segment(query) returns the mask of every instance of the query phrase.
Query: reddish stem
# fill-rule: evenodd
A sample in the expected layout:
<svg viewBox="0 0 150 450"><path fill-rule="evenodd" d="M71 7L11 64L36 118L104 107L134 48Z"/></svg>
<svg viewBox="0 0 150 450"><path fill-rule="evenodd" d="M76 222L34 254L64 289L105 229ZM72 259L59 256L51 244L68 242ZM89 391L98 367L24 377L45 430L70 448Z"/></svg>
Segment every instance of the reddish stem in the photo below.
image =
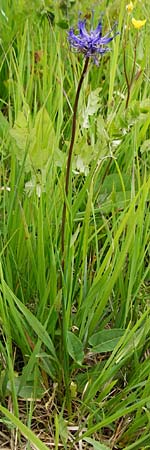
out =
<svg viewBox="0 0 150 450"><path fill-rule="evenodd" d="M65 232L66 212L66 199L68 196L69 184L70 172L73 149L75 139L76 129L76 122L78 105L80 93L83 81L87 71L89 61L89 57L86 57L84 67L80 78L77 90L75 100L73 111L72 127L72 131L70 145L68 155L66 172L65 189L65 195L66 197L64 201L62 217L62 234L61 238L62 238L61 242L62 254L62 268L64 271L64 250Z"/></svg>

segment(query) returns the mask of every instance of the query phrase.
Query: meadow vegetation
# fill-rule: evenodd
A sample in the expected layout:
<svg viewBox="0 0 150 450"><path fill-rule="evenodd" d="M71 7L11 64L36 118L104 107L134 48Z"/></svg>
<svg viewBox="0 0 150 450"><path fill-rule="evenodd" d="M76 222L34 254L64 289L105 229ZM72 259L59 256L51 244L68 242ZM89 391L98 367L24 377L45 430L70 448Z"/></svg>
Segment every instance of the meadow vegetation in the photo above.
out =
<svg viewBox="0 0 150 450"><path fill-rule="evenodd" d="M108 450L150 449L150 362L149 353L150 331L150 102L150 55L149 51L150 31L150 0L133 1L133 9L127 9L127 0L103 0L90 5L87 0L1 0L0 6L0 249L0 447L15 450L81 449ZM104 36L117 20L119 33L110 45L111 51L102 56L98 66L91 61L81 89L78 109L76 137L73 153L68 197L65 192L66 163L71 134L73 107L77 86L84 66L84 55L70 51L67 39L67 30L77 24L79 10L90 26L92 6L95 10L94 19L95 26L102 14ZM61 244L62 234L62 215L64 200L66 204L66 218L63 257ZM131 20L147 20L142 26L135 27Z"/></svg>

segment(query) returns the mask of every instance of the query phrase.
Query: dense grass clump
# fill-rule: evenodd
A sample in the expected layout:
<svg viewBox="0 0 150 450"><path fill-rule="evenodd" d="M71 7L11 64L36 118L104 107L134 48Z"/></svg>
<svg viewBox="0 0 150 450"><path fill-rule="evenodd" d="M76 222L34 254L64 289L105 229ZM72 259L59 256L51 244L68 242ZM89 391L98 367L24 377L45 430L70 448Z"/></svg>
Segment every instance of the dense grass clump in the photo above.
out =
<svg viewBox="0 0 150 450"><path fill-rule="evenodd" d="M67 40L67 30L77 24L80 9L90 30L92 13L87 0L80 1L2 0L0 7L0 179L0 402L0 443L2 448L45 450L49 448L110 450L108 449L150 449L150 369L149 350L150 328L150 225L149 205L150 201L150 118L149 47L150 31L149 22L137 23L149 17L150 7L148 0L127 4L126 0L104 1L95 7L94 28L103 12L103 34L107 33L117 20L119 34L110 44L111 50L100 59L99 66L90 61L81 88L77 113L75 142L73 149L68 186L66 191L66 167L72 127L73 108L77 87L83 70L85 58L83 54L71 52ZM65 204L65 226L62 246L62 217Z"/></svg>

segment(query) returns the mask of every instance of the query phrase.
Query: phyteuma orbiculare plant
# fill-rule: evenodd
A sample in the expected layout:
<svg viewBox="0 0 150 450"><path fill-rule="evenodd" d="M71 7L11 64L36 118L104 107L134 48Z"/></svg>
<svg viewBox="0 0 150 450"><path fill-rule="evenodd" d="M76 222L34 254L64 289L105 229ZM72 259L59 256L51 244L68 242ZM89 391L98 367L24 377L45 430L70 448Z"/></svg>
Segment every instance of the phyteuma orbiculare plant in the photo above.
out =
<svg viewBox="0 0 150 450"><path fill-rule="evenodd" d="M74 28L70 28L68 35L68 40L70 45L70 49L78 53L82 53L84 56L84 65L78 85L76 93L73 111L72 126L72 130L69 150L68 153L66 174L65 183L65 195L67 199L68 194L71 163L76 130L77 110L80 93L83 81L88 69L89 61L92 60L97 65L99 65L99 58L111 49L107 46L114 38L119 33L117 32L111 37L112 30L116 27L116 22L112 29L104 36L102 36L102 24L100 20L96 28L93 30L94 15L92 11L92 22L91 27L89 32L87 31L86 24L86 19L78 21L78 27L77 35L74 31ZM64 200L63 212L62 219L62 268L64 268L64 248L65 232L66 210L66 200Z"/></svg>
<svg viewBox="0 0 150 450"><path fill-rule="evenodd" d="M65 235L66 213L68 195L69 191L71 166L72 157L74 144L76 131L77 113L79 98L82 85L89 66L89 62L93 61L94 64L99 65L99 59L111 49L107 46L119 32L112 33L113 29L116 28L116 22L113 28L104 36L102 36L102 24L100 19L97 26L94 30L93 24L94 22L94 13L92 12L91 26L89 32L87 29L86 19L79 18L77 26L77 32L74 31L74 28L70 28L68 34L68 42L72 51L82 54L84 57L84 63L83 68L76 92L73 110L72 125L71 137L67 161L65 181L65 197L63 206L62 221L61 240L62 274L62 289L64 281L65 255ZM66 306L64 291L62 293L62 340L64 359L64 382L66 390L66 396L68 407L70 410L69 389L69 361L67 347L67 337L66 339L67 329Z"/></svg>

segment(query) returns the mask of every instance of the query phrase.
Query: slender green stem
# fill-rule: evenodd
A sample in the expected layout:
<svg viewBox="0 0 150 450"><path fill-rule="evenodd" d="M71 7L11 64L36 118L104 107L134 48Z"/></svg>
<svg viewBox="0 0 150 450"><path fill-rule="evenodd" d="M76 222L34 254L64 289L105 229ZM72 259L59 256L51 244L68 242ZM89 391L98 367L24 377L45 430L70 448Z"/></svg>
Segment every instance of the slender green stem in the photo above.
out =
<svg viewBox="0 0 150 450"><path fill-rule="evenodd" d="M64 201L62 219L62 233L61 237L62 239L61 243L62 253L62 269L64 272L64 250L65 232L66 212L66 199L68 196L69 183L70 173L71 162L75 138L76 130L76 122L78 105L80 93L83 81L87 71L89 61L89 57L86 57L84 67L80 78L77 90L75 100L73 111L72 127L72 131L70 145L68 154L67 165L66 173L65 186L65 193L66 197Z"/></svg>
<svg viewBox="0 0 150 450"><path fill-rule="evenodd" d="M129 101L130 95L130 83L128 77L126 65L126 55L125 46L124 49L123 58L124 66L124 70L125 78L127 86L127 92L126 105L126 109L127 109Z"/></svg>
<svg viewBox="0 0 150 450"><path fill-rule="evenodd" d="M127 74L126 61L126 41L125 39L124 50L123 60L124 64L124 70L125 78L127 86L127 95L125 108L127 109L128 107L131 91L131 88L133 83L135 70L136 60L137 49L138 39L138 32L137 34L134 49L134 56L132 69L130 81Z"/></svg>

